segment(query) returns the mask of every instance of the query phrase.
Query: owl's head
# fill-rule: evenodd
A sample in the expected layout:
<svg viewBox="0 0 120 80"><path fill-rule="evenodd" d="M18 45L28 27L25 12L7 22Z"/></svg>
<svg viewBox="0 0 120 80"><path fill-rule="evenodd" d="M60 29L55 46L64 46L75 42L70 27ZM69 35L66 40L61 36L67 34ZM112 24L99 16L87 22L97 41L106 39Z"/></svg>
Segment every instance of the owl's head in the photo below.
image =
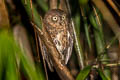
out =
<svg viewBox="0 0 120 80"><path fill-rule="evenodd" d="M63 11L59 9L53 9L49 11L48 11L45 16L44 18L44 22L49 24L52 25L58 26L61 25L59 26L65 25L68 20L67 14Z"/></svg>

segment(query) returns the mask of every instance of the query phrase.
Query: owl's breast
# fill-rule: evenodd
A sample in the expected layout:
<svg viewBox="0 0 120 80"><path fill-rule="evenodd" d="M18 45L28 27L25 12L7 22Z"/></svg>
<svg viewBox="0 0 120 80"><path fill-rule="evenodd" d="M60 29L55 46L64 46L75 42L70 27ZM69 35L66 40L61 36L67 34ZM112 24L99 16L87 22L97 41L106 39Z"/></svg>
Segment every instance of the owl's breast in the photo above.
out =
<svg viewBox="0 0 120 80"><path fill-rule="evenodd" d="M62 32L58 33L54 38L53 41L57 49L60 53L64 53L62 52L66 49L67 45L67 36L66 32Z"/></svg>
<svg viewBox="0 0 120 80"><path fill-rule="evenodd" d="M66 49L68 42L67 43L68 40L67 33L68 29L67 31L67 25L65 24L61 26L56 24L54 25L50 25L50 23L48 27L47 25L47 29L55 45L57 49L60 53L64 53L62 52ZM54 26L54 27L53 28L53 26Z"/></svg>

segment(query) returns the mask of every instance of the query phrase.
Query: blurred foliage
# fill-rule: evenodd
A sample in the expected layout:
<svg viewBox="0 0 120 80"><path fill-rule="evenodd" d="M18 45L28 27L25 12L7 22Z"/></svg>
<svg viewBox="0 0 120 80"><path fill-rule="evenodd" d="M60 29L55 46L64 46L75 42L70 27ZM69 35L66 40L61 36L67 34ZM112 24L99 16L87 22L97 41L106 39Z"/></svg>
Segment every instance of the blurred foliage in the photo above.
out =
<svg viewBox="0 0 120 80"><path fill-rule="evenodd" d="M22 75L24 74L25 77L30 80L45 80L45 76L43 75L42 70L36 68L36 65L30 61L29 57L27 57L25 53L23 53L25 52L21 50L14 40L12 33L7 31L0 31L0 80L20 80L21 72L20 70L22 70Z"/></svg>
<svg viewBox="0 0 120 80"><path fill-rule="evenodd" d="M79 0L80 5L86 5L87 4L89 0Z"/></svg>
<svg viewBox="0 0 120 80"><path fill-rule="evenodd" d="M48 6L46 2L44 1L46 0L36 0L36 1L41 8L46 12L48 11Z"/></svg>
<svg viewBox="0 0 120 80"><path fill-rule="evenodd" d="M41 18L36 9L34 6L35 5L31 5L31 1L29 0L21 0L23 5L25 8L27 12L27 14L28 14L31 21L32 22L33 21L41 30L42 26Z"/></svg>
<svg viewBox="0 0 120 80"><path fill-rule="evenodd" d="M102 79L103 80L112 80L108 78L104 75L102 70L100 69L98 69L98 72Z"/></svg>
<svg viewBox="0 0 120 80"><path fill-rule="evenodd" d="M84 50L87 48L82 45L87 42L88 50L94 50L95 51L94 56L95 54L96 58L92 63L96 62L95 66L101 64L99 65L109 64L109 62L102 62L102 60L109 60L105 41L104 36L105 36L103 30L105 26L104 25L103 18L101 13L97 7L89 0L74 0L76 1L70 0L70 5L72 9L71 14L75 24L74 29L75 41L74 46L76 55L77 53L79 68L79 74L77 74L76 80L85 80L89 75L91 71L94 67L94 64L91 65L91 62L89 66L86 61L86 57L87 53L86 54ZM29 57L26 56L24 51L22 51L16 43L11 32L12 31L2 31L1 29L0 34L0 80L20 80L22 75L29 80L45 80L44 70L41 70L40 66L32 61L30 61ZM47 0L34 0L37 2L32 4L30 0L21 0L22 3L24 7L29 18L30 23L33 22L41 29L42 29L42 23L41 14L38 13L36 5L37 6L39 6L42 10L40 11L46 12L49 10L49 6L47 2ZM95 68L96 71L101 78L103 80L111 80L111 74L110 69L105 67L104 69L99 66ZM85 43L81 43L81 33L83 33L85 37L84 36L83 42ZM113 44L116 39L116 37L109 43ZM91 40L91 38L95 39L94 40L94 41ZM88 52L88 54L92 54L89 51ZM89 31L93 31L92 33ZM92 41L94 44L93 46ZM94 37L90 37L93 36L95 36Z"/></svg>
<svg viewBox="0 0 120 80"><path fill-rule="evenodd" d="M99 60L103 60L108 59L108 55L107 54L106 49L105 46L106 48L104 37L103 28L103 24L102 20L103 22L102 17L100 12L93 4L92 8L93 6L93 13L91 12L90 20L91 24L96 28L93 28L93 30L94 32L96 45L98 57L101 59ZM110 80L111 75L110 74L110 70L107 68L104 69L104 73ZM102 62L104 64L107 62Z"/></svg>
<svg viewBox="0 0 120 80"><path fill-rule="evenodd" d="M77 80L85 80L90 72L90 71L92 67L93 66L87 66L82 70L81 70L76 79Z"/></svg>
<svg viewBox="0 0 120 80"><path fill-rule="evenodd" d="M76 52L78 57L79 65L81 68L82 69L83 69L85 65L83 64L85 64L84 60L84 56L81 44L80 39L80 26L81 28L80 21L80 15L78 14L76 14L75 18L74 16L75 26L74 31L75 41L74 45L75 49Z"/></svg>

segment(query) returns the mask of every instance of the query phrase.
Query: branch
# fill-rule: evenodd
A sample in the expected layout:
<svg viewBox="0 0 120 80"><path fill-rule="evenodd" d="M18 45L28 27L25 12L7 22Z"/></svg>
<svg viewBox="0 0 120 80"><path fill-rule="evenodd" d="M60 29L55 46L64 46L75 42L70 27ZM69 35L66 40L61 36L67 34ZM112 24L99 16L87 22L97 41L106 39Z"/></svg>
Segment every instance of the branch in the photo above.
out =
<svg viewBox="0 0 120 80"><path fill-rule="evenodd" d="M50 0L50 9L57 9L57 0Z"/></svg>
<svg viewBox="0 0 120 80"><path fill-rule="evenodd" d="M116 36L119 41L120 44L120 26L119 26L114 18L107 7L106 7L105 3L101 0L92 0L94 4L98 7L102 14L104 19L108 24L109 26L112 30Z"/></svg>
<svg viewBox="0 0 120 80"><path fill-rule="evenodd" d="M6 27L8 29L10 26L8 17L8 13L6 9L4 0L0 0L0 29L3 28L5 29Z"/></svg>
<svg viewBox="0 0 120 80"><path fill-rule="evenodd" d="M117 14L120 18L120 12L116 5L114 4L112 0L106 0L109 4L114 10Z"/></svg>
<svg viewBox="0 0 120 80"><path fill-rule="evenodd" d="M111 63L107 64L104 64L104 67L115 67L120 66L120 63ZM93 64L93 68L99 68L101 66L98 64L94 65Z"/></svg>
<svg viewBox="0 0 120 80"><path fill-rule="evenodd" d="M41 31L36 25L35 26L33 22L32 24L34 28L35 28L38 33L39 37L40 35L41 40L44 44L46 46L47 50L48 51L50 56L53 63L53 65L61 79L64 80L74 80L74 79L70 72L66 66L62 64L62 59L61 61L59 53L52 41L51 38L45 28L43 26L43 31Z"/></svg>
<svg viewBox="0 0 120 80"><path fill-rule="evenodd" d="M68 13L67 6L65 2L67 1L65 0L60 0L59 9L60 9Z"/></svg>

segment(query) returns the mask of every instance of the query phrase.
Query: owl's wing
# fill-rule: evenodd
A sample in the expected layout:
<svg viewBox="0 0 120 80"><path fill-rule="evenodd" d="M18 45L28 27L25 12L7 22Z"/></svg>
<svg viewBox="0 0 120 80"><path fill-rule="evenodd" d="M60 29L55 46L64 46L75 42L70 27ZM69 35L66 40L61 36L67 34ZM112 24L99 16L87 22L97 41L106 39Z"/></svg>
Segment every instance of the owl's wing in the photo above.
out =
<svg viewBox="0 0 120 80"><path fill-rule="evenodd" d="M67 33L68 42L68 46L67 46L64 56L65 54L65 64L67 64L69 59L70 59L70 58L72 54L73 42L74 38L73 29L71 25L70 25L68 30L69 30Z"/></svg>
<svg viewBox="0 0 120 80"><path fill-rule="evenodd" d="M49 56L45 45L43 43L42 47L43 51L43 56L48 65L49 68L52 73L54 71L53 66L53 64Z"/></svg>

